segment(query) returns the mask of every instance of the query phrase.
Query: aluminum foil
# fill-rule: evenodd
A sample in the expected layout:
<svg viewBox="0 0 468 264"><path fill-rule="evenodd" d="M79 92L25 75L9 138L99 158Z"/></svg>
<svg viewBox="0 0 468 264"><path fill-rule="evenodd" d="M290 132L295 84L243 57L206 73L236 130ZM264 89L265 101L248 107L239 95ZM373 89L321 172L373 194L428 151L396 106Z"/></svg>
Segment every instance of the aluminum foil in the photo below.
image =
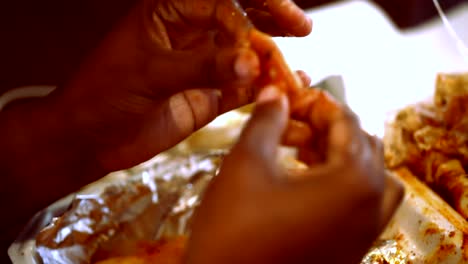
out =
<svg viewBox="0 0 468 264"><path fill-rule="evenodd" d="M141 170L120 183L114 184L106 188L100 193L76 195L69 210L61 217L53 219L52 223L40 232L36 239L37 252L44 263L90 263L93 256L99 250L105 250L120 241L129 240L137 240L158 239L162 236L169 236L187 234L189 220L193 210L198 204L203 191L216 172L224 152L220 151L213 151L208 153L202 153L183 156L166 154L159 156L152 166L139 168Z"/></svg>
<svg viewBox="0 0 468 264"><path fill-rule="evenodd" d="M361 264L405 264L410 263L407 252L404 252L403 247L399 246L397 241L393 240L384 240L376 242L374 246L370 251L364 258Z"/></svg>

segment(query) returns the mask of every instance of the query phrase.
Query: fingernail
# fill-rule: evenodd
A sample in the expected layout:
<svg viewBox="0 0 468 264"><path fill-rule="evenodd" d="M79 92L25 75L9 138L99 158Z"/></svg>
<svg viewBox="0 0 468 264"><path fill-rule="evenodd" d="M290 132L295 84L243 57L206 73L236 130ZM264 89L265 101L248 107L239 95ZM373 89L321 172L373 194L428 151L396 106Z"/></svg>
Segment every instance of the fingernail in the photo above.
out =
<svg viewBox="0 0 468 264"><path fill-rule="evenodd" d="M245 77L247 77L249 73L248 68L242 60L237 57L235 63L234 68L236 75L242 78Z"/></svg>
<svg viewBox="0 0 468 264"><path fill-rule="evenodd" d="M248 52L242 52L236 57L234 65L234 70L237 76L241 78L249 78L253 76L257 75L258 65L257 59L256 59L252 53Z"/></svg>
<svg viewBox="0 0 468 264"><path fill-rule="evenodd" d="M306 19L306 24L310 27L312 27L313 22L312 18L307 16Z"/></svg>
<svg viewBox="0 0 468 264"><path fill-rule="evenodd" d="M262 89L257 98L257 104L262 104L277 100L280 98L280 91L274 86L268 86L263 89Z"/></svg>

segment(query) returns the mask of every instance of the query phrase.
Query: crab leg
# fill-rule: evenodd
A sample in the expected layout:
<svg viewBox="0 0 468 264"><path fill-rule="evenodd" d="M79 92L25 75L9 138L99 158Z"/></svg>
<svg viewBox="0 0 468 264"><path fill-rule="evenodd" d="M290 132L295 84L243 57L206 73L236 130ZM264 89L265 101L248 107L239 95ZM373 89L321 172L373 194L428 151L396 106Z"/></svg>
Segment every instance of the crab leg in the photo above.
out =
<svg viewBox="0 0 468 264"><path fill-rule="evenodd" d="M263 87L270 85L274 85L284 92L288 97L290 105L290 121L284 139L286 145L301 147L311 146L312 139L315 130L321 131L326 129L329 123L329 118L338 111L341 111L339 103L331 98L326 92L316 89L309 89L303 86L299 78L288 66L281 52L271 38L271 37L257 30L251 29L249 36L250 46L256 52L259 57L261 68L261 74L256 81L256 93Z"/></svg>

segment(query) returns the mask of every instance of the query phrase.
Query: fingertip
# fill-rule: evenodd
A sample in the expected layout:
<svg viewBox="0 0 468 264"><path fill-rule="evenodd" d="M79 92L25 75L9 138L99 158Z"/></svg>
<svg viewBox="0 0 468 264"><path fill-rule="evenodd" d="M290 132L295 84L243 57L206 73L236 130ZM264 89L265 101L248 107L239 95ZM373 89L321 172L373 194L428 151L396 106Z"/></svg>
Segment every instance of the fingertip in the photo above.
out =
<svg viewBox="0 0 468 264"><path fill-rule="evenodd" d="M301 9L301 15L298 15L302 21L302 22L295 25L291 30L294 35L298 37L304 37L308 35L312 32L313 22L311 18L305 15Z"/></svg>
<svg viewBox="0 0 468 264"><path fill-rule="evenodd" d="M287 116L289 112L289 102L287 96L280 89L273 85L270 85L263 88L258 95L256 99L257 107L262 107L262 105L266 105L270 103L277 103L279 104L280 112Z"/></svg>
<svg viewBox="0 0 468 264"><path fill-rule="evenodd" d="M272 159L276 154L275 150L280 143L282 135L287 126L288 114L288 101L285 95L282 93L274 86L270 86L262 89L257 98L257 103L252 115L245 128L240 138L239 145L250 150L252 155L260 155L268 159Z"/></svg>
<svg viewBox="0 0 468 264"><path fill-rule="evenodd" d="M307 16L306 15L306 20L304 25L303 27L304 31L303 32L303 36L305 36L311 33L313 28L313 22L312 18L311 18Z"/></svg>
<svg viewBox="0 0 468 264"><path fill-rule="evenodd" d="M297 70L296 73L300 80L303 85L303 86L308 87L310 86L312 81L309 75L305 72L301 70Z"/></svg>
<svg viewBox="0 0 468 264"><path fill-rule="evenodd" d="M239 50L234 62L234 72L236 76L242 79L252 79L256 77L260 74L260 63L258 57L256 53L249 49L243 49Z"/></svg>
<svg viewBox="0 0 468 264"><path fill-rule="evenodd" d="M329 157L336 158L356 157L360 155L361 150L366 147L368 142L364 141L364 136L360 127L359 120L355 114L349 110L344 107L337 112L336 112L334 117L331 118L330 134L329 139Z"/></svg>
<svg viewBox="0 0 468 264"><path fill-rule="evenodd" d="M312 19L306 15L304 11L291 0L271 0L271 4L269 4L270 11L277 19L279 24L288 32L292 35L299 37L307 36L312 30Z"/></svg>
<svg viewBox="0 0 468 264"><path fill-rule="evenodd" d="M214 65L209 65L204 76L209 76L208 80L212 81L211 85L215 84L216 85L229 83L246 84L254 80L260 73L260 63L257 55L253 50L246 48L233 47L228 47L215 52L212 56L215 57Z"/></svg>
<svg viewBox="0 0 468 264"><path fill-rule="evenodd" d="M281 94L279 90L276 86L271 85L266 87L261 90L257 97L257 105L265 104L270 102L273 101L279 100L281 96Z"/></svg>

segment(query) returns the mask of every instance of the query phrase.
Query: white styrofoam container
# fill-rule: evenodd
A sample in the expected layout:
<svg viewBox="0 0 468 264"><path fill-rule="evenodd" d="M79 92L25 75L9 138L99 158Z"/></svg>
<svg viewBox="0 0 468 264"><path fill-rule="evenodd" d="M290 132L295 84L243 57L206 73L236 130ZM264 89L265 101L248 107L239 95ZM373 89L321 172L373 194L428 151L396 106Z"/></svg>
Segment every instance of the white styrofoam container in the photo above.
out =
<svg viewBox="0 0 468 264"><path fill-rule="evenodd" d="M398 243L410 257L413 264L424 263L439 263L443 264L462 263L468 263L468 222L439 196L423 183L406 168L401 168L394 171L393 176L397 178L404 186L405 190L405 195L400 208L396 211L394 216L381 237L384 239L395 239Z"/></svg>

